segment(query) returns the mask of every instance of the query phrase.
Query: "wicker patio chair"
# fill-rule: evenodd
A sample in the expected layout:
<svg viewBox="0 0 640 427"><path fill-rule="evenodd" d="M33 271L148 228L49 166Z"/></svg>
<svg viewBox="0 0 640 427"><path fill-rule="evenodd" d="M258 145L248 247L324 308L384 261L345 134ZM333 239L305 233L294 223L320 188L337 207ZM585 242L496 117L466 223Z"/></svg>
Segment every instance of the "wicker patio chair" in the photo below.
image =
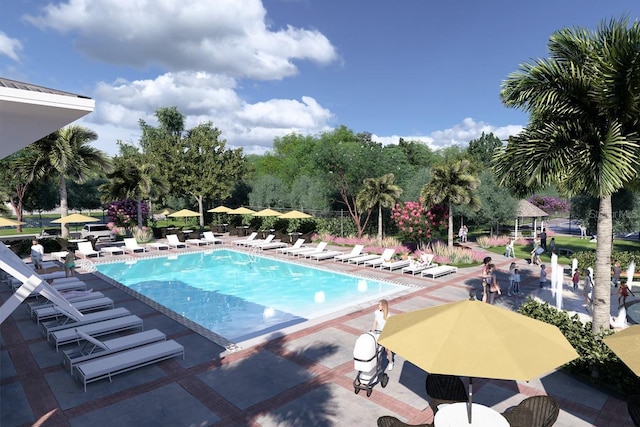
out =
<svg viewBox="0 0 640 427"><path fill-rule="evenodd" d="M508 422L510 427L530 427L534 426L533 419L533 412L528 408L519 405L508 409L502 414Z"/></svg>
<svg viewBox="0 0 640 427"><path fill-rule="evenodd" d="M554 399L548 396L534 396L525 399L515 407L502 414L510 422L510 426L549 427L553 426L559 415L559 405ZM524 414L528 412L531 416L529 424L522 424L530 417ZM511 424L512 416L508 414L515 412L513 416L513 421L521 424Z"/></svg>
<svg viewBox="0 0 640 427"><path fill-rule="evenodd" d="M627 405L629 414L633 422L636 427L640 427L640 395L633 395L628 398Z"/></svg>
<svg viewBox="0 0 640 427"><path fill-rule="evenodd" d="M422 424L416 425L404 423L395 417L391 416L383 416L378 418L377 423L378 427L433 427L433 424Z"/></svg>
<svg viewBox="0 0 640 427"><path fill-rule="evenodd" d="M467 402L468 398L467 392L463 382L460 378L456 376L436 374L428 374L426 381L426 390L431 408L435 414L438 409L438 405L445 403Z"/></svg>

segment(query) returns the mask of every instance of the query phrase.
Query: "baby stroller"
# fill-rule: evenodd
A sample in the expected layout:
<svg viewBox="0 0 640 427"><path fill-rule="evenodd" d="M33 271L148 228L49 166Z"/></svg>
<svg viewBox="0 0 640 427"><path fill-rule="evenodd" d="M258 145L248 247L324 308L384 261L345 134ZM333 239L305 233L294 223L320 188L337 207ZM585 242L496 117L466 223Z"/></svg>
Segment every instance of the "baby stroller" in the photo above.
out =
<svg viewBox="0 0 640 427"><path fill-rule="evenodd" d="M354 391L357 395L361 390L365 390L368 398L371 394L374 386L379 381L382 387L385 388L389 380L389 376L383 372L381 361L381 357L383 352L383 348L377 344L377 335L373 331L360 335L356 341L354 349L354 369L358 371L353 383Z"/></svg>

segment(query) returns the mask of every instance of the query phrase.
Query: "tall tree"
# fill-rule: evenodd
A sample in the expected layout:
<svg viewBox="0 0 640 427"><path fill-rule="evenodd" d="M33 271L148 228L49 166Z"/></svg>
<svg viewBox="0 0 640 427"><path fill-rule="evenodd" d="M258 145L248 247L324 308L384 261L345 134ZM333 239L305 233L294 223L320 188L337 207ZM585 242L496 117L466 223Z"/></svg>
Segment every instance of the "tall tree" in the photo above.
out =
<svg viewBox="0 0 640 427"><path fill-rule="evenodd" d="M558 30L551 36L548 45L549 57L525 64L502 83L501 98L507 106L524 109L530 113L530 122L520 135L509 140L508 145L496 154L494 166L501 184L508 186L522 194L530 194L552 183L556 183L560 191L567 195L584 194L599 198L593 316L593 330L595 334L602 328L609 329L612 216L612 194L638 178L640 96L640 23L636 22L630 25L626 18L602 23L595 32L580 28Z"/></svg>
<svg viewBox="0 0 640 427"><path fill-rule="evenodd" d="M429 208L439 204L444 204L448 209L448 246L453 248L453 205L469 205L470 208L477 209L480 207L480 202L476 192L479 184L479 180L469 172L470 164L469 160L458 160L433 167L431 180L422 188L421 197L426 207Z"/></svg>
<svg viewBox="0 0 640 427"><path fill-rule="evenodd" d="M138 152L136 148L130 145L119 143L120 149L120 154L114 158L114 170L108 176L109 180L98 188L102 194L102 202L111 202L116 200L131 199L136 200L137 208L137 221L138 227L143 227L142 203L144 199L148 199L168 191L168 185L155 173L156 165L149 163L145 163L142 154Z"/></svg>
<svg viewBox="0 0 640 427"><path fill-rule="evenodd" d="M61 129L36 142L32 146L37 154L32 166L33 177L36 178L57 176L59 181L60 203L61 217L68 216L66 178L78 183L86 181L94 171L109 173L112 169L111 159L103 152L87 144L97 140L97 134L92 130L76 125L72 125ZM69 237L69 224L62 224L61 237Z"/></svg>
<svg viewBox="0 0 640 427"><path fill-rule="evenodd" d="M2 183L4 200L10 204L14 211L18 221L22 221L24 200L28 195L28 188L33 184L34 179L31 173L30 164L33 160L33 152L27 147L7 157L0 160L0 183ZM22 225L17 225L17 232L22 232Z"/></svg>
<svg viewBox="0 0 640 427"><path fill-rule="evenodd" d="M367 222L373 208L378 207L378 231L377 238L380 243L383 237L383 223L382 208L391 208L402 194L402 189L394 184L394 175L390 173L377 178L368 178L364 180L363 185L357 196L357 202L361 210L368 212L367 217ZM366 220L364 225L366 228Z"/></svg>
<svg viewBox="0 0 640 427"><path fill-rule="evenodd" d="M496 149L502 146L502 141L492 133L485 134L483 131L482 134L479 138L471 140L468 145L467 151L472 160L477 163L480 168L483 169L487 168L490 164L493 155Z"/></svg>

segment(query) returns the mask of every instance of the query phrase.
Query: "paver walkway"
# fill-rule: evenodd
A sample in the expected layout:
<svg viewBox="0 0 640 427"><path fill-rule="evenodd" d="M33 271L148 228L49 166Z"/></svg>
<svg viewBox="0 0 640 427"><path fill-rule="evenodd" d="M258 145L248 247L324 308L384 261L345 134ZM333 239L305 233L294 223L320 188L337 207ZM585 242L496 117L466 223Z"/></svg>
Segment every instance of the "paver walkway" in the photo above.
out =
<svg viewBox="0 0 640 427"><path fill-rule="evenodd" d="M387 388L376 386L370 398L365 393L355 394L351 383L355 376L352 353L356 338L371 326L375 302L349 309L335 315L275 332L264 338L241 343L240 350L230 351L177 322L92 274L84 273L82 277L90 287L112 298L118 307L124 307L144 319L145 329L157 328L185 346L186 360L174 359L114 377L113 382L101 381L89 385L86 393L61 365L60 356L44 339L24 309L19 309L0 327L0 426L141 426L319 426L358 425L375 427L378 416L391 414L411 423L432 422L433 415L426 399L425 386L426 373L398 357ZM562 410L555 426L632 426L623 400L588 386L560 372L554 372L530 382L474 380L474 401L502 411L530 395L548 394L558 401ZM390 300L391 313L395 314L467 298L479 288L478 267L434 280L335 263L329 260L320 263L327 267L411 285ZM522 289L527 293L550 301L550 291L538 289L536 272L521 260ZM565 289L565 306L583 312L581 296ZM510 260L495 255L494 259L504 279ZM498 304L513 308L521 302L522 297L499 298ZM0 285L0 301L4 301L10 293L8 286Z"/></svg>

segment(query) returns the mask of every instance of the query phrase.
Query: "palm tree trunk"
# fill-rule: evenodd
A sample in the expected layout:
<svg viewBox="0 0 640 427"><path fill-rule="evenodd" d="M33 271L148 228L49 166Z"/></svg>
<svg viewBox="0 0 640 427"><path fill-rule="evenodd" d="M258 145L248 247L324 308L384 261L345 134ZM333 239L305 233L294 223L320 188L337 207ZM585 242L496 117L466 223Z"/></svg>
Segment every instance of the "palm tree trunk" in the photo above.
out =
<svg viewBox="0 0 640 427"><path fill-rule="evenodd" d="M64 175L61 174L60 181L60 188L59 192L60 196L60 212L62 218L68 216L68 209L67 194L66 181ZM68 238L70 233L69 230L69 224L61 224L61 238Z"/></svg>
<svg viewBox="0 0 640 427"><path fill-rule="evenodd" d="M611 195L600 199L599 209L597 223L597 239L594 283L593 296L593 318L592 331L595 333L599 332L601 328L609 329L610 311L610 295L612 240L612 208Z"/></svg>
<svg viewBox="0 0 640 427"><path fill-rule="evenodd" d="M377 235L379 244L380 243L382 242L383 234L383 225L382 220L383 222L382 213L382 206L379 202L378 207L378 237Z"/></svg>
<svg viewBox="0 0 640 427"><path fill-rule="evenodd" d="M448 216L448 247L451 248L453 247L453 213L452 215L453 208L453 204L449 202L448 211L449 209Z"/></svg>

